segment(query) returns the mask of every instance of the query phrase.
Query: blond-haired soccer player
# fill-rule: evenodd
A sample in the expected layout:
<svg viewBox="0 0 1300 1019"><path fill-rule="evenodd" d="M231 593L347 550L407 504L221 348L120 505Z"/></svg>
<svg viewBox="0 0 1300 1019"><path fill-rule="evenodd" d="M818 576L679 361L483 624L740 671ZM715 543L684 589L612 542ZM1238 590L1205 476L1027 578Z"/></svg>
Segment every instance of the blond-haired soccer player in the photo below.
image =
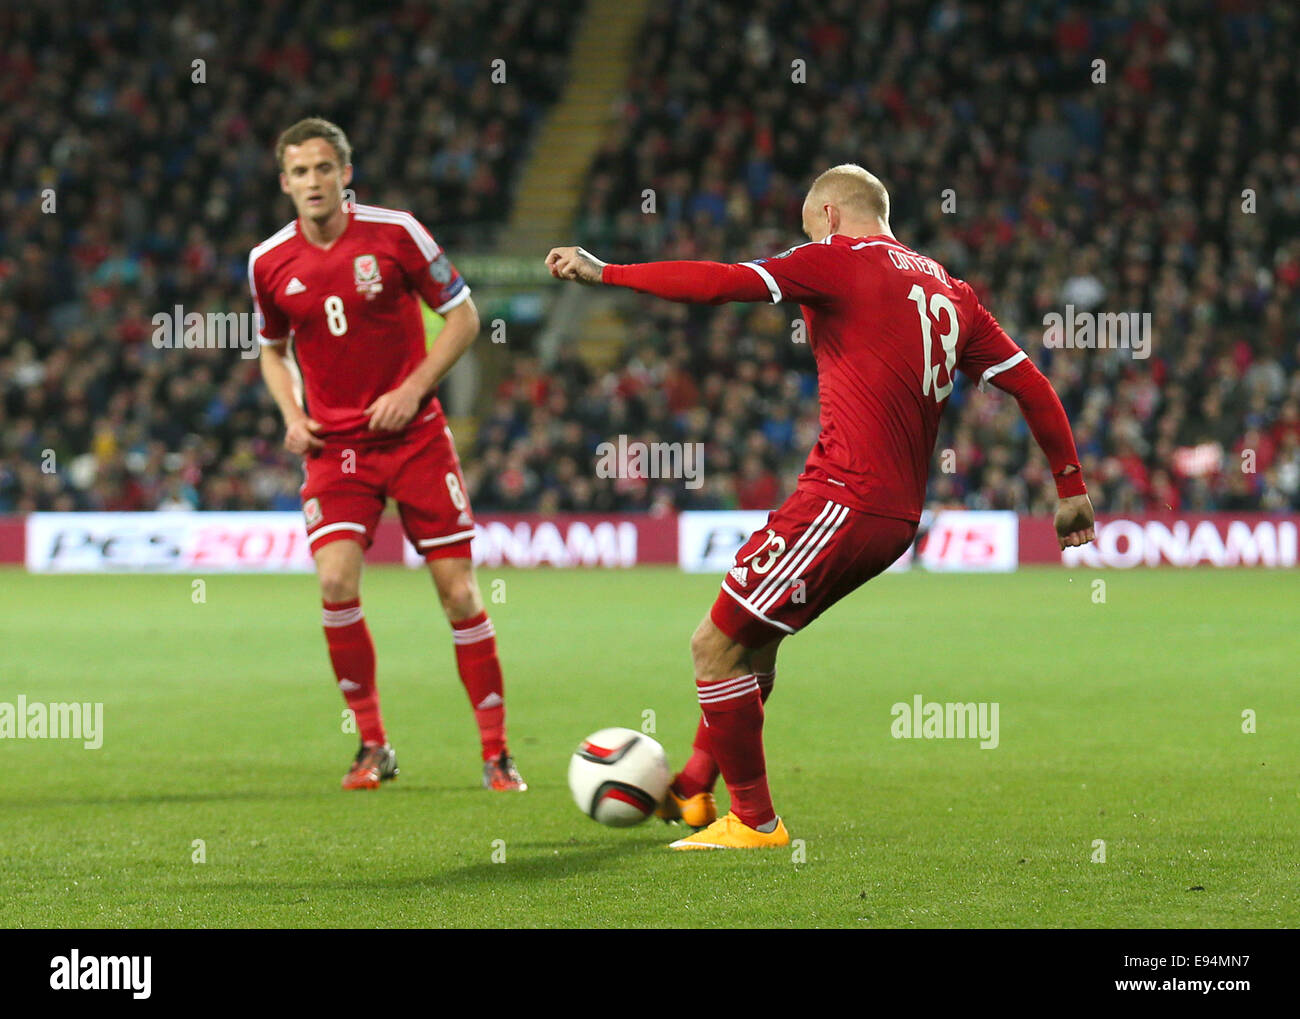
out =
<svg viewBox="0 0 1300 1019"><path fill-rule="evenodd" d="M399 772L384 729L377 692L374 648L360 603L362 562L388 497L396 500L406 535L425 558L451 629L458 669L479 727L484 786L499 790L526 790L507 748L503 683L492 623L484 608L470 556L474 522L452 437L435 394L435 388L479 332L479 319L469 288L427 229L408 212L344 202L344 190L352 181L351 148L343 131L328 121L312 117L289 127L275 147L282 191L291 198L299 216L252 250L247 269L259 323L262 375L286 422L285 448L304 457L303 513L320 584L325 638L337 683L356 720L362 743L342 784L345 789L375 788ZM427 352L420 297L446 320L435 344ZM288 353L289 344L302 380L302 403L297 396Z"/></svg>
<svg viewBox="0 0 1300 1019"><path fill-rule="evenodd" d="M802 227L810 241L773 256L736 264L694 261L609 266L579 247L554 248L545 260L555 278L624 287L672 300L699 303L796 301L800 304L818 370L822 430L795 491L741 547L711 609L690 641L701 713L692 756L674 782L660 813L703 829L672 844L675 849L758 848L786 846L790 840L769 793L762 735L765 702L774 685L778 645L838 601L884 570L910 546L920 518L939 420L959 370L982 387L990 383L1014 395L1051 466L1060 500L1055 522L1061 548L1093 540L1093 517L1067 417L1049 382L985 309L969 285L951 276L941 264L899 242L889 227L889 194L874 174L849 163L829 169L814 181L802 206ZM731 799L731 812L718 819L712 793L720 769Z"/></svg>

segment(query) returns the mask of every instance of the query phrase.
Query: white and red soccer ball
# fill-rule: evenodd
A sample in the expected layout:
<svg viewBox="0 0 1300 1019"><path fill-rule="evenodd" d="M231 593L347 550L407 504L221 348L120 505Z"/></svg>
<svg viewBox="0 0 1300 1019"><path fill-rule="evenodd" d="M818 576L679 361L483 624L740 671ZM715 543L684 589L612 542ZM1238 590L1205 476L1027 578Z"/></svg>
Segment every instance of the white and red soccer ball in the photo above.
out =
<svg viewBox="0 0 1300 1019"><path fill-rule="evenodd" d="M627 827L640 823L652 814L665 797L672 778L665 752L657 741L635 730L614 727L600 730L583 740L571 758L568 774L569 785L576 804L586 815L603 824L615 827Z"/></svg>

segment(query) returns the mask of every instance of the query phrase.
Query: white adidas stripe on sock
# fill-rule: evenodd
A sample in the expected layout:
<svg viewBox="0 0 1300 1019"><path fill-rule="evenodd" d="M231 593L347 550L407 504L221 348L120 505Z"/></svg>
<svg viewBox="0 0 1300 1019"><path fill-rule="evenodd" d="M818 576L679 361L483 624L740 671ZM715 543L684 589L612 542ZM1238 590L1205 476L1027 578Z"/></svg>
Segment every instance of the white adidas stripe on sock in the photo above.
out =
<svg viewBox="0 0 1300 1019"><path fill-rule="evenodd" d="M492 623L489 618L484 623L465 629L453 629L453 642L460 645L478 642L495 636L495 631Z"/></svg>
<svg viewBox="0 0 1300 1019"><path fill-rule="evenodd" d="M325 609L322 614L322 625L328 628L344 627L360 621L364 616L360 606L350 608L333 610Z"/></svg>
<svg viewBox="0 0 1300 1019"><path fill-rule="evenodd" d="M742 699L753 693L759 692L759 685L754 675L750 674L719 682L703 684L697 686L699 704L703 705L708 704L717 704L736 699Z"/></svg>

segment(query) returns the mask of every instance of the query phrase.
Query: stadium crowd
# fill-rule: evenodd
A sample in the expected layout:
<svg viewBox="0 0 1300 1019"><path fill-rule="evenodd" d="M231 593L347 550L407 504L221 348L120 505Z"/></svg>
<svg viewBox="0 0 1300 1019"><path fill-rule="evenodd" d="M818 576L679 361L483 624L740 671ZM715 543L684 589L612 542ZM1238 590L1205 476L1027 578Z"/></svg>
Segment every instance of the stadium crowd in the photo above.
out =
<svg viewBox="0 0 1300 1019"><path fill-rule="evenodd" d="M356 200L417 210L452 254L489 247L508 214L510 189L541 113L560 94L567 71L567 52L582 5L515 0L368 3L363 0L143 4L118 0L54 0L39 6L6 5L0 15L0 254L0 511L296 508L302 468L281 447L282 427L255 360L230 350L157 349L152 342L158 312L249 312L248 251L293 217L292 205L278 193L273 147L280 131L303 116L320 115L343 125L353 142Z"/></svg>
<svg viewBox="0 0 1300 1019"><path fill-rule="evenodd" d="M779 0L740 5L674 0L654 10L625 92L620 123L592 167L577 240L609 262L699 258L732 261L767 255L799 242L800 205L809 180L831 164L856 161L879 175L890 189L898 238L964 277L1053 382L1069 414L1095 504L1103 511L1300 510L1300 125L1286 113L1300 87L1300 66L1293 60L1294 8L1184 3L1092 10L1058 3L938 3L835 0L808 9ZM594 377L568 366L542 380L528 364L505 386L480 444L480 503L586 505L771 508L789 490L818 431L812 360L792 323L798 308L678 308L637 296L628 311L628 341L619 365ZM930 505L1051 512L1056 496L1046 467L1011 398L965 384L960 375L939 435ZM591 438L624 432L649 441L705 441L705 486L593 481L577 451L575 416ZM1045 316L1075 312L1149 312L1149 358L1129 350L1049 349L1044 342ZM643 213L647 189L653 189L655 214Z"/></svg>
<svg viewBox="0 0 1300 1019"><path fill-rule="evenodd" d="M750 259L798 244L802 194L818 170L843 161L865 164L891 188L895 234L966 280L1051 379L1069 413L1095 504L1104 512L1300 508L1300 126L1287 112L1300 88L1295 11L1283 5L1115 4L1098 11L1047 0L988 5L964 0L828 0L824 2L667 0L652 7L619 107L620 117L590 171L575 240L611 262L669 258ZM355 152L359 198L416 209L453 253L490 240L538 113L558 94L577 8L526 0L373 9L354 1L287 5L185 3L163 20L125 4L62 1L0 15L3 38L29 40L0 50L0 166L5 174L0 245L0 509L297 508L298 465L280 449L281 427L253 362L222 351L158 351L148 342L157 309L247 310L246 252L291 214L274 196L271 145L280 126L317 112L380 144ZM521 354L494 388L464 468L476 509L772 508L789 490L818 432L814 364L791 307L694 308L629 297L626 345L612 370L595 370L570 352L551 365ZM1012 399L958 380L940 434L930 504L1050 512L1055 491ZM704 444L703 484L596 476L594 448L615 438ZM1150 312L1150 357L1127 350L1050 349L1043 341L1046 315L1079 312ZM511 84L489 89L479 54L506 58ZM207 85L192 83L192 60L206 59ZM57 194L57 214L40 211L45 187Z"/></svg>

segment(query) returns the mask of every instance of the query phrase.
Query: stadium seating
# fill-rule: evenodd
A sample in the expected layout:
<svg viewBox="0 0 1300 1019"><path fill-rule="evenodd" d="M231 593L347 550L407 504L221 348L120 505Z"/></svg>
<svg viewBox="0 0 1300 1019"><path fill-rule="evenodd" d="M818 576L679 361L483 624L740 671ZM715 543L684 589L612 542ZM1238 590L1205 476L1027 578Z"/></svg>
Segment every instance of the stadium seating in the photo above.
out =
<svg viewBox="0 0 1300 1019"><path fill-rule="evenodd" d="M1070 416L1095 500L1102 511L1300 509L1300 134L1285 113L1300 82L1287 35L1266 10L1181 4L1097 12L1033 1L1009 5L831 0L811 16L786 0L731 4L668 0L652 6L618 104L622 114L596 150L571 237L609 260L756 257L799 242L798 207L810 177L836 161L862 162L891 187L895 233L966 279L1054 382ZM165 18L127 7L92 25L77 19L71 0L0 14L6 37L36 41L0 51L0 163L7 181L0 227L0 509L295 508L299 468L280 448L281 426L253 361L221 351L160 352L148 341L157 309L247 310L246 251L291 214L272 190L276 130L309 112L338 119L353 137L359 198L417 209L451 251L486 251L504 226L539 117L561 97L581 6L515 0L373 9L358 0L336 3L329 31L283 31L284 10L246 0L220 10L183 2ZM511 349L506 376L489 384L465 474L478 509L768 507L788 491L818 430L812 357L792 330L793 307L682 308L629 295L610 355L585 363L575 342L552 364ZM957 468L932 474L931 504L1046 512L1055 501L1045 466L1011 399L958 384L938 440ZM705 485L598 478L590 468L595 445L615 435L705 444ZM1151 313L1152 356L1046 348L1045 316L1066 309ZM508 85L492 86L469 55L493 52L511 67ZM1093 61L1113 51L1129 56L1100 70ZM44 188L55 189L57 211L41 211ZM646 187L655 190L655 213L641 212Z"/></svg>
<svg viewBox="0 0 1300 1019"><path fill-rule="evenodd" d="M301 468L280 446L282 429L255 362L224 350L158 350L150 341L157 311L244 312L249 308L246 269L249 249L292 217L292 207L277 193L273 147L279 131L303 116L322 115L343 125L353 143L356 199L418 210L453 254L487 250L508 219L512 188L539 119L563 89L567 49L584 5L518 0L371 5L359 0L334 0L319 30L303 30L298 10L246 0L228 4L113 5L93 18L74 0L53 0L40 9L11 7L0 14L0 45L0 159L5 185L0 233L0 511L157 508L248 509L296 508ZM496 83L484 53L504 62L505 82ZM53 189L54 208L43 207L46 188Z"/></svg>
<svg viewBox="0 0 1300 1019"><path fill-rule="evenodd" d="M1071 417L1095 502L1111 512L1300 508L1300 344L1300 233L1300 135L1282 114L1297 83L1285 36L1267 15L1190 5L1105 14L1041 3L1015 4L996 15L986 4L829 3L813 18L781 0L735 5L674 0L655 7L626 86L625 117L593 163L577 240L611 262L687 257L742 261L799 243L799 205L810 178L835 162L862 162L891 187L895 233L972 283L999 320L1051 377ZM811 357L790 338L794 309L674 309L648 298L630 299L617 364L589 380L574 371L557 376L563 402L595 414L581 418L593 442L629 428L667 439L705 436L708 485L701 493L664 485L613 495L623 507L773 504L769 478L786 493L817 431ZM1055 489L1012 399L958 385L937 445L955 452L956 472L932 474L931 504L1051 512ZM1071 304L1082 311L1150 312L1153 344L1146 360L1119 351L1051 351L1043 343L1044 316ZM536 405L498 408L495 436L511 436L505 455L532 472L541 491L567 484L548 469L546 446L534 442ZM1138 56L1097 76L1095 56L1130 49ZM640 213L646 187L655 191L655 215Z"/></svg>

